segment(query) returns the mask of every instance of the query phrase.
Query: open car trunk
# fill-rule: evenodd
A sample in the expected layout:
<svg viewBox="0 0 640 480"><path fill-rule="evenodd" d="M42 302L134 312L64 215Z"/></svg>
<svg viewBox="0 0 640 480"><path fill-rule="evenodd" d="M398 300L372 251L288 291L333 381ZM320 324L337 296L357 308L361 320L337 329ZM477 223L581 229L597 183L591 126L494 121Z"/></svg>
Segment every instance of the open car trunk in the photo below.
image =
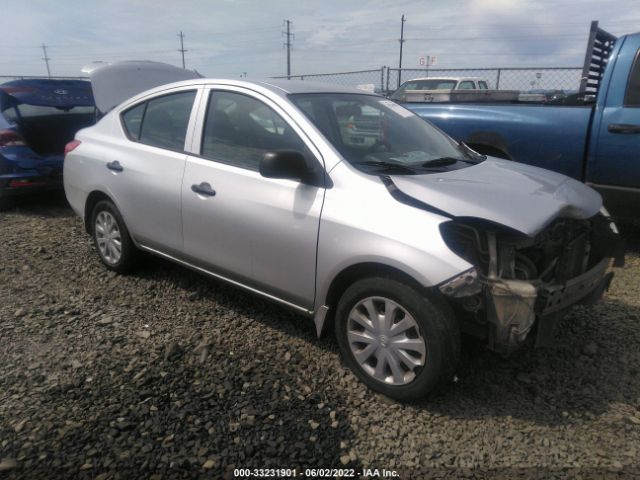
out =
<svg viewBox="0 0 640 480"><path fill-rule="evenodd" d="M43 156L55 154L62 154L67 143L73 140L76 132L81 129L95 124L95 114L92 108L87 113L87 108L83 107L80 113L74 113L73 110L67 113L63 112L59 114L49 114L37 116L23 116L18 123L18 130L32 150Z"/></svg>
<svg viewBox="0 0 640 480"><path fill-rule="evenodd" d="M8 82L0 85L0 109L4 117L15 126L29 147L38 154L44 156L63 154L64 146L74 138L76 132L95 123L96 118L94 101L90 82L81 80L24 79Z"/></svg>

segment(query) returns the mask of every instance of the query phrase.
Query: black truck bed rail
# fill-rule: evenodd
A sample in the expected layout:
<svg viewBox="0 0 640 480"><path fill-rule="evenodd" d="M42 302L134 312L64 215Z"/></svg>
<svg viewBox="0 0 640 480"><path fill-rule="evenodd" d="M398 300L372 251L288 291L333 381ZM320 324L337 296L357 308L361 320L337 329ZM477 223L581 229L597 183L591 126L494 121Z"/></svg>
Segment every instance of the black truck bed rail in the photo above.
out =
<svg viewBox="0 0 640 480"><path fill-rule="evenodd" d="M615 44L617 37L598 27L598 21L592 21L590 31L589 39L586 52L579 92L581 94L585 96L597 96L605 69L609 59L612 50Z"/></svg>

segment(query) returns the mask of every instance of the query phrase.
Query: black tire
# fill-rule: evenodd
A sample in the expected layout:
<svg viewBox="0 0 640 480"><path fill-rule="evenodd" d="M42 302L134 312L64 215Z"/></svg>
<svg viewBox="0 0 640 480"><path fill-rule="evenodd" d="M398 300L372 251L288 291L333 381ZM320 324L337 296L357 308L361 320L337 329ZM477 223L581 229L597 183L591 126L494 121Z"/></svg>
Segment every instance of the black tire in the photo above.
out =
<svg viewBox="0 0 640 480"><path fill-rule="evenodd" d="M457 322L446 302L427 291L417 288L409 282L389 277L370 277L355 282L344 292L337 306L335 318L335 333L344 363L351 369L360 380L370 388L387 396L400 401L413 401L424 397L440 383L451 379L459 361L460 349L460 334ZM424 365L414 370L415 376L412 381L403 385L391 385L375 378L364 370L355 357L350 348L347 335L349 313L358 303L369 297L385 297L399 305L413 317L426 344L426 353Z"/></svg>
<svg viewBox="0 0 640 480"><path fill-rule="evenodd" d="M101 261L108 269L120 273L127 273L132 271L136 266L138 254L139 253L131 238L125 223L120 213L114 204L108 200L102 200L95 205L92 211L91 218L91 234L96 250ZM96 232L96 221L100 212L105 212L111 215L114 219L120 233L121 249L121 254L117 261L109 261L103 254L98 244L98 240Z"/></svg>

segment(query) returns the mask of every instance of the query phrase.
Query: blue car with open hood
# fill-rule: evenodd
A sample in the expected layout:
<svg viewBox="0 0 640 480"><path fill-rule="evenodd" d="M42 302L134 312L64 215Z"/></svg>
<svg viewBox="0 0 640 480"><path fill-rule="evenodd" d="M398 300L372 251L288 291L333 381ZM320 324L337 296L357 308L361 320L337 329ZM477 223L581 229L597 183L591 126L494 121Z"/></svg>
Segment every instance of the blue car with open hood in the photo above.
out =
<svg viewBox="0 0 640 480"><path fill-rule="evenodd" d="M9 81L0 86L0 204L6 204L11 197L43 190L62 189L62 170L65 145L73 139L77 131L95 123L96 119L96 110L90 82L81 80L27 79Z"/></svg>

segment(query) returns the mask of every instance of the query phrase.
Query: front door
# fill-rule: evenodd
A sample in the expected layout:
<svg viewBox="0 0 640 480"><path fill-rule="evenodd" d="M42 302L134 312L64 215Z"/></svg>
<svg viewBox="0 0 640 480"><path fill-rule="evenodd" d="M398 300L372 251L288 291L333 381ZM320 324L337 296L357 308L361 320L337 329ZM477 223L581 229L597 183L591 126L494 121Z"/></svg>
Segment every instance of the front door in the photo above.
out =
<svg viewBox="0 0 640 480"><path fill-rule="evenodd" d="M602 192L605 199L605 206L623 215L628 211L635 215L634 206L629 204L631 189L637 189L640 185L640 37L629 36L625 38L614 64L608 67L614 67L610 77L600 121L596 126L597 136L591 145L595 146L590 153L587 165L587 181L593 184Z"/></svg>
<svg viewBox="0 0 640 480"><path fill-rule="evenodd" d="M312 310L315 288L316 248L324 188L306 185L296 181L263 178L258 171L260 159L269 150L297 150L312 155L284 112L268 99L239 90L211 90L204 117L199 154L188 157L182 188L184 251L190 261L221 275L306 309Z"/></svg>

